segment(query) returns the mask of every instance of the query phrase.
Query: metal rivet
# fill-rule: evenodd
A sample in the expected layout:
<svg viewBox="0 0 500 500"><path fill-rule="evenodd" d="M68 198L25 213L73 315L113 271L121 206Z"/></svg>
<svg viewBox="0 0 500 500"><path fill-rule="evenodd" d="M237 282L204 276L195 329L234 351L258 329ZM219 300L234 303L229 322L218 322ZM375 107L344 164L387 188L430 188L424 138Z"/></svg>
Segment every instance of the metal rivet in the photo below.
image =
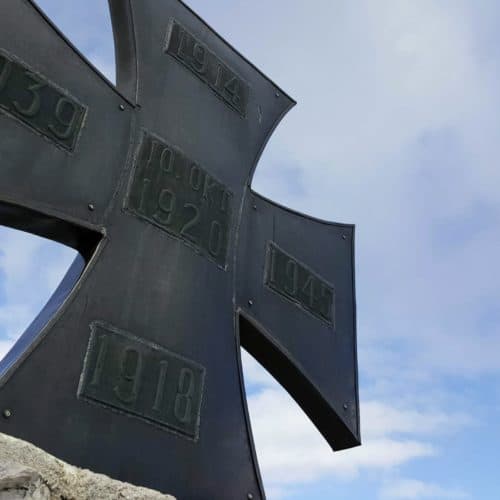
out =
<svg viewBox="0 0 500 500"><path fill-rule="evenodd" d="M95 210L95 206L91 203L88 204L88 208L90 211L94 211Z"/></svg>
<svg viewBox="0 0 500 500"><path fill-rule="evenodd" d="M255 210L257 209L257 205L254 204L253 207L254 211Z"/></svg>
<svg viewBox="0 0 500 500"><path fill-rule="evenodd" d="M278 92L276 92L275 95L275 97L278 97L276 98L280 97L280 93Z"/></svg>
<svg viewBox="0 0 500 500"><path fill-rule="evenodd" d="M8 419L9 418L12 416L12 413L10 409L5 409L3 412L3 414L4 418Z"/></svg>
<svg viewBox="0 0 500 500"><path fill-rule="evenodd" d="M346 235L342 235L342 239L345 240L347 239L347 236Z"/></svg>
<svg viewBox="0 0 500 500"><path fill-rule="evenodd" d="M249 500L253 500L253 498L254 498L252 493L248 493L247 497L248 499Z"/></svg>
<svg viewBox="0 0 500 500"><path fill-rule="evenodd" d="M248 304L250 307L253 306L253 301L251 298L249 301L248 299Z"/></svg>
<svg viewBox="0 0 500 500"><path fill-rule="evenodd" d="M348 405L349 404L345 403L343 405L344 410L347 410L348 409Z"/></svg>
<svg viewBox="0 0 500 500"><path fill-rule="evenodd" d="M120 110L123 111L125 110L125 106L122 104L120 104L119 107Z"/></svg>

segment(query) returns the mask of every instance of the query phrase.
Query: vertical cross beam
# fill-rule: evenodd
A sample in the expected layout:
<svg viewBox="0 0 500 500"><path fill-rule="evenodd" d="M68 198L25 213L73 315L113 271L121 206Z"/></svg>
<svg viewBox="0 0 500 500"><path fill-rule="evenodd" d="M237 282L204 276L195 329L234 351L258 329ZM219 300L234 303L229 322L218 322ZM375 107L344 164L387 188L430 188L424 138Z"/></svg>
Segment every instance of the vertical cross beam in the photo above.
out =
<svg viewBox="0 0 500 500"><path fill-rule="evenodd" d="M0 222L69 244L82 253L49 303L0 366L0 408L10 409L11 418L0 421L0 430L28 440L71 463L174 494L184 499L264 497L252 441L241 371L240 340L290 391L335 449L359 443L355 349L352 227L318 222L283 209L253 193L249 187L258 158L272 131L294 102L179 0L110 0L117 56L117 88L105 80L29 0L5 0L0 7Z"/></svg>

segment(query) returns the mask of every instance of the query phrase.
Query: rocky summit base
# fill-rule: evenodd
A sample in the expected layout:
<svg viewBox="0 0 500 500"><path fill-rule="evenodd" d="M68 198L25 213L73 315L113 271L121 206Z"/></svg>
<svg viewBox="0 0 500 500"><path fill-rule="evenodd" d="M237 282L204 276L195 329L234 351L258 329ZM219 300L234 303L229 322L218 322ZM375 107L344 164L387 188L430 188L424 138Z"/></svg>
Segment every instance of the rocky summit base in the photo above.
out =
<svg viewBox="0 0 500 500"><path fill-rule="evenodd" d="M135 486L115 480L103 475L69 465L29 443L4 434L0 434L0 500L15 500L19 499L38 500L90 500L103 499L138 500L176 500L173 496L164 494L145 488Z"/></svg>

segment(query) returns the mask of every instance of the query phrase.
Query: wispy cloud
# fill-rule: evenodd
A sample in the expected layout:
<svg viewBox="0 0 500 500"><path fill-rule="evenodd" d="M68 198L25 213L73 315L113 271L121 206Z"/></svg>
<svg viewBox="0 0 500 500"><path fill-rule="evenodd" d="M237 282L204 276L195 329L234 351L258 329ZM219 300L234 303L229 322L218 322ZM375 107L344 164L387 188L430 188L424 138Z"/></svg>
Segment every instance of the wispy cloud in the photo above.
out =
<svg viewBox="0 0 500 500"><path fill-rule="evenodd" d="M453 488L445 488L439 485L411 479L398 479L384 485L379 496L381 500L406 499L414 500L425 499L463 499L470 498L468 494L462 490Z"/></svg>
<svg viewBox="0 0 500 500"><path fill-rule="evenodd" d="M271 389L266 389L249 398L249 404L252 420L252 425L259 454L260 464L271 485L284 485L296 483L302 483L319 479L329 474L350 478L358 476L361 470L367 468L378 470L390 469L417 458L432 456L437 453L436 447L428 441L391 437L391 433L382 434L377 437L367 438L361 448L334 454L311 423L299 408L295 406L283 392Z"/></svg>
<svg viewBox="0 0 500 500"><path fill-rule="evenodd" d="M482 413L470 415L470 404L463 401L471 380L497 381L500 373L500 317L498 313L500 266L495 265L500 247L498 187L500 179L498 166L500 126L498 80L500 72L497 31L498 8L491 2L439 1L298 1L208 2L193 0L189 3L279 84L283 85L299 102L272 139L257 172L254 188L277 201L323 218L357 223L357 272L363 447L333 455L310 422L252 360L244 358L253 427L269 498L289 498L298 486L331 477L345 481L370 472L380 473L380 499L468 498L459 485L450 488L433 481L399 478L395 473L416 463L437 463L442 453L441 440L477 425ZM29 321L71 261L44 244L1 234L0 324L4 335L14 337ZM41 4L110 80L114 75L111 37L106 2L41 0ZM487 412L499 410L490 397L483 400ZM40 255L47 259L45 269L29 264L41 260ZM1 340L0 354L9 344Z"/></svg>
<svg viewBox="0 0 500 500"><path fill-rule="evenodd" d="M498 67L481 44L484 12L465 2L424 2L316 2L312 4L273 2L273 11L281 13L278 25L260 11L261 3L243 13L251 19L235 37L246 46L252 58L281 83L285 82L299 103L277 132L257 171L255 187L272 198L323 218L357 223L357 275L363 447L339 455L325 466L322 457L309 469L328 476L341 470L392 469L411 464L415 458L437 460L441 440L448 433L456 436L460 428L477 424L459 398L468 379L499 374L500 322L494 319L500 281L497 266L491 266L500 247L498 189L499 173L493 158L500 156L497 138L499 132L497 79ZM278 470L278 462L266 462L273 433L263 431L268 441L257 441L268 481L286 477L292 483L301 474ZM296 450L307 443L314 443L314 450L323 449L311 434L301 441L290 429L275 453ZM284 175L278 183L274 169L287 160L298 172L291 178ZM252 411L254 428L271 428L280 437L276 424ZM252 16L261 17L259 41L252 39ZM306 424L289 416L299 437ZM286 439L298 442L296 449L286 448ZM290 187L300 179L301 190L298 194ZM291 44L300 32L299 43ZM231 33L229 22L223 25Z"/></svg>
<svg viewBox="0 0 500 500"><path fill-rule="evenodd" d="M249 409L260 463L266 483L270 491L278 491L277 498L293 491L293 487L335 476L342 480L352 479L364 472L387 472L415 460L437 456L440 452L439 439L446 433L455 434L474 423L467 414L400 409L381 401L363 401L361 408L364 441L362 447L334 454L306 416L294 402L253 358L244 352L242 357L245 370L245 384L250 388Z"/></svg>
<svg viewBox="0 0 500 500"><path fill-rule="evenodd" d="M29 234L5 228L0 228L0 296L4 297L0 301L0 334L3 339L1 349L6 350L15 341L31 322L49 298L64 276L76 254L74 250Z"/></svg>

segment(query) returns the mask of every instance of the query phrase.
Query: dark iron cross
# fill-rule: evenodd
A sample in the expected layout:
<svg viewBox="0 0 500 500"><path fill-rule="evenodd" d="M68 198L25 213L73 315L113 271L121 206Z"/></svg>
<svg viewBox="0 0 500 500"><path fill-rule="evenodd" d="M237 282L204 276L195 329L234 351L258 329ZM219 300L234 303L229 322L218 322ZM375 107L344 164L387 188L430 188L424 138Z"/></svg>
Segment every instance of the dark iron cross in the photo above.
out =
<svg viewBox="0 0 500 500"><path fill-rule="evenodd" d="M268 138L293 101L178 0L110 0L117 61L117 87L109 83L61 34L30 0L2 0L0 7L0 223L41 235L76 248L80 254L51 300L0 365L0 431L21 437L73 464L177 495L181 499L213 499L264 498L251 434L241 370L240 344L251 352L292 395L335 450L359 445L353 256L353 226L311 219L265 199L249 189L254 169Z"/></svg>

